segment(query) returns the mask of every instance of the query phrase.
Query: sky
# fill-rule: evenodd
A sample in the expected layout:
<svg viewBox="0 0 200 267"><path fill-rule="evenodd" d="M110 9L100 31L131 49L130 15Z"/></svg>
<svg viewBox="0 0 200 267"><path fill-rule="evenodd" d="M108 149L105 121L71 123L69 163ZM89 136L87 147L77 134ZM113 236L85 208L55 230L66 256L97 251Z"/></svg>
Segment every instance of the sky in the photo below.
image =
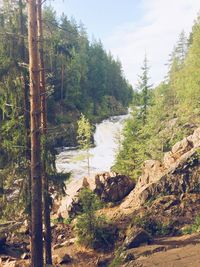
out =
<svg viewBox="0 0 200 267"><path fill-rule="evenodd" d="M156 85L163 80L167 72L167 63L171 52L178 39L179 34L183 30L189 35L193 24L200 10L200 0L56 0L50 3L56 10L58 15L65 13L69 18L74 17L77 22L82 21L87 31L90 41L94 37L101 40L106 50L111 52L115 58L119 58L122 63L125 76L135 88L138 80L138 76L141 72L141 68L146 52L150 67L149 74L152 84Z"/></svg>

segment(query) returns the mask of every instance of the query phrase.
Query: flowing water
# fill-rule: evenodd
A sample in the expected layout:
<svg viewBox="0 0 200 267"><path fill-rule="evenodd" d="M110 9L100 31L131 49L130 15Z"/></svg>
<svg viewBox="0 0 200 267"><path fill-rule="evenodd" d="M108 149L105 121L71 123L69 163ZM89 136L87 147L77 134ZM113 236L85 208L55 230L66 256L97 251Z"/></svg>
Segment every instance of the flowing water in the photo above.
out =
<svg viewBox="0 0 200 267"><path fill-rule="evenodd" d="M96 130L94 136L95 147L90 149L89 152L90 170L90 174L88 174L87 161L86 152L78 149L70 148L64 149L57 157L56 164L58 172L72 172L72 179L77 179L81 178L85 176L94 176L94 174L99 172L110 171L110 169L114 163L116 153L119 147L120 143L121 136L121 132L123 128L124 121L128 118L129 114L125 115L112 117L96 125Z"/></svg>
<svg viewBox="0 0 200 267"><path fill-rule="evenodd" d="M90 174L88 174L87 160L85 151L73 148L65 148L57 157L56 164L58 172L71 172L72 179L67 183L66 196L62 201L59 210L65 217L66 209L70 204L73 198L78 190L82 185L82 177L90 177L90 185L94 187L94 175L97 173L101 173L106 171L110 171L110 169L114 163L116 154L120 144L121 135L123 127L125 121L129 116L129 114L125 115L112 117L96 125L96 130L94 136L95 146L89 150L90 160Z"/></svg>

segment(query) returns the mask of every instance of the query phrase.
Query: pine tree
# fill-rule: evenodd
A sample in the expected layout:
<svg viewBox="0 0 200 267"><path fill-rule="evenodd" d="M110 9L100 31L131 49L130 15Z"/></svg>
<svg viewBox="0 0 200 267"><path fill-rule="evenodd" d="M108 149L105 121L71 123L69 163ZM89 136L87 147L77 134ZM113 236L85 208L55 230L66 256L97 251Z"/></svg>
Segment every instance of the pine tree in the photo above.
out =
<svg viewBox="0 0 200 267"><path fill-rule="evenodd" d="M150 79L148 75L149 70L148 61L146 55L145 56L142 68L141 67L142 73L143 74L139 75L139 79L138 88L141 93L141 106L142 104L141 111L141 115L143 123L144 124L146 123L147 115L147 110L150 103L149 104L150 98L150 91L149 91L152 86L152 85L149 84L149 79Z"/></svg>
<svg viewBox="0 0 200 267"><path fill-rule="evenodd" d="M89 154L89 150L91 143L92 131L92 127L88 119L82 114L81 114L80 118L77 123L78 123L77 138L77 140L81 148L81 149L86 150L87 154L87 159L88 175L90 175L90 164L89 160L90 156Z"/></svg>
<svg viewBox="0 0 200 267"><path fill-rule="evenodd" d="M37 11L37 5L36 0L28 0L28 31L29 53L29 63L30 85L30 102L31 108L30 112L31 126L31 200L32 198L31 205L32 226L31 235L31 267L43 267L43 246L42 223L42 190L41 167L41 156L40 133L40 96L39 77L40 73L39 70L38 47L38 34Z"/></svg>
<svg viewBox="0 0 200 267"><path fill-rule="evenodd" d="M45 251L45 260L46 264L52 264L51 241L51 235L50 214L49 191L49 183L47 174L46 170L47 160L47 116L46 93L45 70L44 60L43 37L42 13L42 0L38 0L37 4L38 10L37 8L38 28L39 53L40 78L40 96L41 104L40 102L41 108L41 122L42 144L42 173L43 195L43 207L44 229L44 235L45 243L44 241Z"/></svg>
<svg viewBox="0 0 200 267"><path fill-rule="evenodd" d="M184 31L182 31L179 36L179 37L175 50L175 54L177 59L178 59L179 64L180 68L183 64L187 54L188 50L188 41L186 35Z"/></svg>

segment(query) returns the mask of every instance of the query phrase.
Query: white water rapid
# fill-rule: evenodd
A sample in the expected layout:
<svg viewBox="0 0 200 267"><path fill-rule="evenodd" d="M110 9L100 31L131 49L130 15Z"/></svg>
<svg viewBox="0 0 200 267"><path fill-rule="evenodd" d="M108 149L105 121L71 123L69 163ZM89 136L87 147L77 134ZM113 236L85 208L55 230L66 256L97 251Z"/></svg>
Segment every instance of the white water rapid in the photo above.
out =
<svg viewBox="0 0 200 267"><path fill-rule="evenodd" d="M129 113L128 115L115 116L103 121L102 123L96 125L96 130L94 135L95 147L89 150L90 158L90 175L88 175L87 162L85 151L72 149L68 148L64 150L57 156L56 164L58 172L71 172L73 180L76 179L83 178L84 176L88 176L93 177L97 173L106 171L110 171L111 167L114 163L116 153L119 146L121 136L121 132L123 128L124 121L129 117Z"/></svg>
<svg viewBox="0 0 200 267"><path fill-rule="evenodd" d="M121 132L125 121L129 116L129 114L126 115L110 117L112 118L105 120L101 123L96 125L96 130L94 135L95 147L90 149L89 153L90 155L90 173L88 176L87 159L82 155L86 155L84 151L71 148L66 148L57 156L56 165L58 172L71 172L71 178L67 185L66 192L66 196L61 200L59 211L64 217L67 216L67 209L75 195L82 185L82 177L89 177L90 185L92 188L94 185L94 175L97 173L101 173L106 171L110 171L115 159L115 156L119 146L119 141L121 136Z"/></svg>

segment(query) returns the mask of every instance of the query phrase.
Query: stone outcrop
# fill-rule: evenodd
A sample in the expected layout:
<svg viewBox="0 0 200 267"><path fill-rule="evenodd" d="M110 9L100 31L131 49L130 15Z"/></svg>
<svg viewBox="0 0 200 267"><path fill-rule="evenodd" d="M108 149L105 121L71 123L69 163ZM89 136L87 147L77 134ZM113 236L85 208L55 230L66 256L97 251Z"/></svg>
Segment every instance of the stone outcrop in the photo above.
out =
<svg viewBox="0 0 200 267"><path fill-rule="evenodd" d="M79 194L83 188L88 188L96 193L103 202L111 202L116 203L122 200L132 191L135 186L135 182L130 178L126 176L122 175L118 175L114 173L110 172L111 173L107 172L105 173L99 174L95 176L95 188L91 189L92 187L88 181L89 180L85 177L83 178L82 185L77 191L75 196L72 199L70 205L68 205L67 209L67 213L70 218L74 218L74 217L82 212L83 208L82 209L82 204L80 201Z"/></svg>
<svg viewBox="0 0 200 267"><path fill-rule="evenodd" d="M58 254L54 254L53 256L53 260L52 258L54 265L52 266L65 266L71 263L73 259L72 259L71 255L67 254L63 252L62 252Z"/></svg>
<svg viewBox="0 0 200 267"><path fill-rule="evenodd" d="M152 239L150 235L143 229L134 228L134 227L131 229L130 229L128 234L127 235L123 245L124 245L125 248L128 249L134 248L140 246L142 244L147 244L151 243Z"/></svg>
<svg viewBox="0 0 200 267"><path fill-rule="evenodd" d="M120 205L120 209L123 213L127 214L132 212L132 210L138 209L140 206L159 197L167 195L177 195L179 196L186 193L200 193L200 128L197 128L194 133L181 141L175 144L170 152L165 153L164 157L162 162L154 160L149 160L144 162L143 171L142 175L139 178L135 188Z"/></svg>
<svg viewBox="0 0 200 267"><path fill-rule="evenodd" d="M68 214L70 218L74 218L76 215L80 214L83 210L83 209L78 193L72 200L71 204L68 206L67 211Z"/></svg>
<svg viewBox="0 0 200 267"><path fill-rule="evenodd" d="M182 164L183 166L197 151L199 147L200 149L200 128L199 128L194 131L193 135L191 135L181 141L177 143L173 146L171 151L164 154L163 162L160 162L155 160L151 160L145 161L143 168L143 173L141 177L139 179L137 186L139 188L158 181L163 175L168 174L175 171L176 169L180 169Z"/></svg>
<svg viewBox="0 0 200 267"><path fill-rule="evenodd" d="M119 206L109 210L108 216L114 221L120 222L125 221L130 223L135 211L140 210L161 197L170 196L176 196L179 200L183 196L188 195L193 196L196 194L195 198L199 196L200 192L200 174L200 128L197 128L194 133L173 146L172 150L164 155L163 161L151 160L144 162L143 171L141 177L140 176L135 187L123 200ZM196 204L199 200L195 200Z"/></svg>
<svg viewBox="0 0 200 267"><path fill-rule="evenodd" d="M196 218L200 213L200 195L192 193L187 193L180 195L172 195L164 196L160 197L147 205L143 211L143 217L147 217L152 219L154 221L160 222L161 225L169 226L170 230L170 234L172 235L179 231L184 225L188 225L193 224ZM140 210L136 212L140 214Z"/></svg>
<svg viewBox="0 0 200 267"><path fill-rule="evenodd" d="M132 191L135 186L134 182L131 178L124 175L118 175L110 173L105 173L100 175L96 175L95 179L95 183L96 187L94 191L101 199L102 201L109 202L116 202L120 201Z"/></svg>
<svg viewBox="0 0 200 267"><path fill-rule="evenodd" d="M159 198L166 196L175 196L179 199L184 195L196 194L200 193L200 134L200 128L197 128L192 135L175 144L170 152L165 153L162 162L157 160L149 160L144 162L143 171L137 182L136 187L132 180L128 177L111 173L107 173L96 175L95 180L95 186L93 190L98 194L103 201L117 203L118 201L122 201L120 205L109 210L109 216L114 220L119 220L120 218L130 216L134 211L139 209L147 203ZM78 199L74 200L74 205L78 211L79 207ZM82 185L88 186L88 183L85 178Z"/></svg>

